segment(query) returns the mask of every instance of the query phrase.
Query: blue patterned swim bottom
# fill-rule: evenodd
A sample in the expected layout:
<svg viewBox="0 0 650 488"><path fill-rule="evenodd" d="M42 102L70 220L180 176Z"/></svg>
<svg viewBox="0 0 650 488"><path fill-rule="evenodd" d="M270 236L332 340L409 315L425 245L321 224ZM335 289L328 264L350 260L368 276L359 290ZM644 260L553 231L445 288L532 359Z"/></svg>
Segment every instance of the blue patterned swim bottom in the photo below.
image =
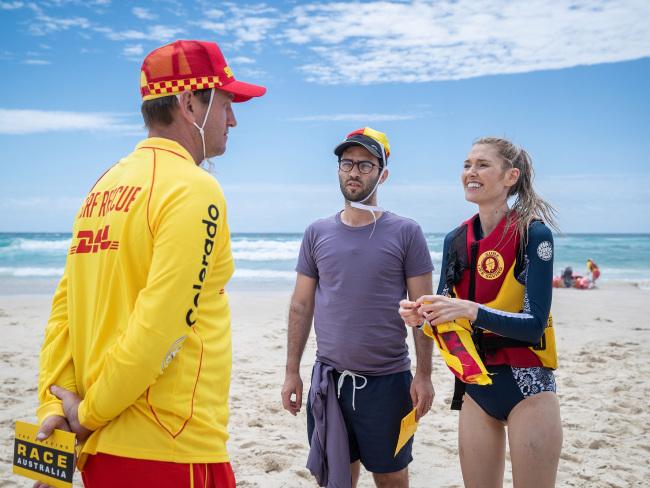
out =
<svg viewBox="0 0 650 488"><path fill-rule="evenodd" d="M466 392L487 414L499 420L506 420L514 407L524 399L536 394L544 392L556 392L556 384L554 375L551 369L543 367L536 367L518 368L507 365L487 366L493 382L492 385L466 385Z"/></svg>

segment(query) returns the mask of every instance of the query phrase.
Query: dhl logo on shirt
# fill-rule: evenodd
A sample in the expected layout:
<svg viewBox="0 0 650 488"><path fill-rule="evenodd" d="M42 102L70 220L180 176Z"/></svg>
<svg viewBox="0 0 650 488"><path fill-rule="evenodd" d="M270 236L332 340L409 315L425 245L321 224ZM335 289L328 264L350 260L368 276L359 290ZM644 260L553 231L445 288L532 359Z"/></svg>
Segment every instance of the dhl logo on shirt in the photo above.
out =
<svg viewBox="0 0 650 488"><path fill-rule="evenodd" d="M77 234L76 238L79 239L78 243L70 247L70 254L77 254L96 253L100 251L111 250L117 250L119 246L119 241L113 241L108 239L109 225L107 225L102 229L97 230L96 233L90 230L80 230Z"/></svg>

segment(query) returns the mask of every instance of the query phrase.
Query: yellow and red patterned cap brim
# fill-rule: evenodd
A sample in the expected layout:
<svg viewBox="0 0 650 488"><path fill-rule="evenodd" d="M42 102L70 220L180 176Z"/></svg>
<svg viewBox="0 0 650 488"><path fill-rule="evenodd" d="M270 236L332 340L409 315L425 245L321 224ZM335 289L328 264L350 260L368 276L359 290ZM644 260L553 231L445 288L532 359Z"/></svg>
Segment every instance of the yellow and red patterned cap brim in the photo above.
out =
<svg viewBox="0 0 650 488"><path fill-rule="evenodd" d="M173 95L187 91L191 91L221 87L223 84L218 76L206 76L208 77L189 78L148 83L141 87L143 101L150 100L162 97Z"/></svg>
<svg viewBox="0 0 650 488"><path fill-rule="evenodd" d="M267 92L265 87L237 80L234 80L229 83L223 85L217 88L223 91L231 93L234 95L233 102L244 102L249 100L254 97L258 97L262 96Z"/></svg>

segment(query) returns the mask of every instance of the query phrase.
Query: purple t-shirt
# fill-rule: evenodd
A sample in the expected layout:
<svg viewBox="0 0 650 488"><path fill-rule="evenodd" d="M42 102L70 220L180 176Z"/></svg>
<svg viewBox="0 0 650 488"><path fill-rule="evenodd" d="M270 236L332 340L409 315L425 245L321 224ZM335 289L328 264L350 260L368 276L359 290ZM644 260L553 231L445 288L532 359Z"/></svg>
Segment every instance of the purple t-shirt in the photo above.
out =
<svg viewBox="0 0 650 488"><path fill-rule="evenodd" d="M314 320L317 343L317 359L340 370L349 370L360 374L381 375L407 371L411 367L406 343L407 330L398 313L399 303L407 294L406 279L431 272L433 265L422 230L415 221L385 211L377 221L373 236L369 239L373 225L354 227L345 225L338 214L315 222L306 229L302 242L296 272L317 279Z"/></svg>

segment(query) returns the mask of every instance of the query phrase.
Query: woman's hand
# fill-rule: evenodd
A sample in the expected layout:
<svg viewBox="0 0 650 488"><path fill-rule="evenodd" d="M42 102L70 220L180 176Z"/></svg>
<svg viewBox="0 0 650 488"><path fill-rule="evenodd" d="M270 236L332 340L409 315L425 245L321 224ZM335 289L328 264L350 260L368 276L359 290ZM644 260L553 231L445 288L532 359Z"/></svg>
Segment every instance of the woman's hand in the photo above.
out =
<svg viewBox="0 0 650 488"><path fill-rule="evenodd" d="M414 327L419 327L423 323L424 319L418 312L419 304L409 300L405 299L400 301L399 313L402 318L407 326Z"/></svg>
<svg viewBox="0 0 650 488"><path fill-rule="evenodd" d="M438 325L455 320L455 319L464 318L472 321L476 320L478 309L478 304L467 300L446 297L441 295L421 296L417 301L419 315L424 317L432 326Z"/></svg>

